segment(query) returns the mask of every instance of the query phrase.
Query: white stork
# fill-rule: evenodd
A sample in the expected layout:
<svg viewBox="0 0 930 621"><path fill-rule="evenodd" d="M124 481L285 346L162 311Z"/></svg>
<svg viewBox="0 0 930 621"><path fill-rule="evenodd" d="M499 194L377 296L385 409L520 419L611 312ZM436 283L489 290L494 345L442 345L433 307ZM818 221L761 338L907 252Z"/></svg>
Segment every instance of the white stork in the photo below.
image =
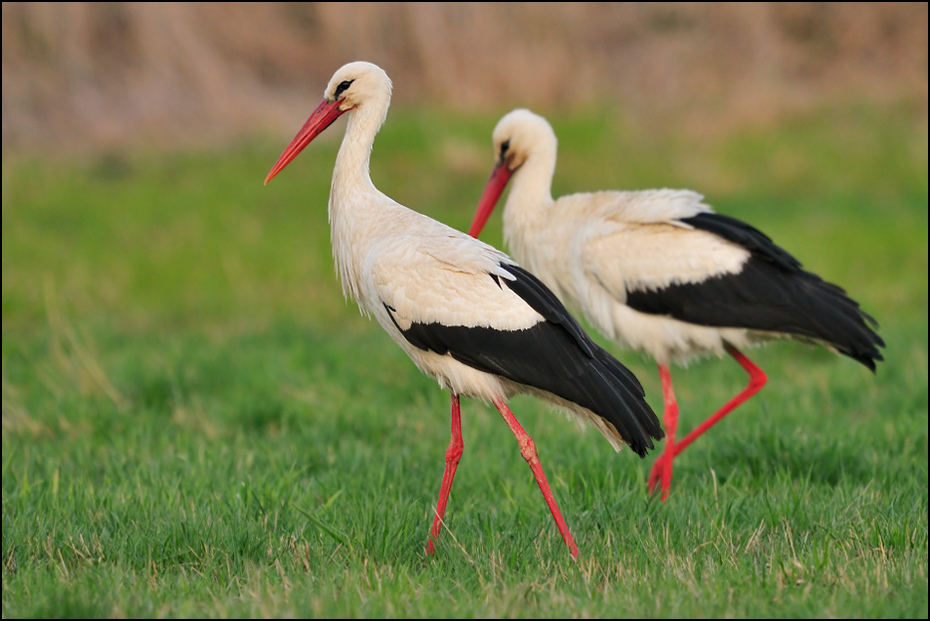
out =
<svg viewBox="0 0 930 621"><path fill-rule="evenodd" d="M373 186L368 165L374 140L387 115L393 83L381 68L366 62L353 62L337 70L324 91L324 98L269 172L266 184L339 116L349 112L345 134L335 162L329 205L333 253L345 295L355 299L363 313L374 318L423 372L451 391L452 432L442 484L427 549L433 553L433 540L438 536L457 464L463 451L459 396L476 397L494 403L515 435L573 559L579 553L543 474L534 444L505 404L513 394L526 393L541 397L597 428L618 451L626 443L642 458L663 435L659 421L645 399L643 388L634 375L588 336L549 289L501 251L399 204Z"/></svg>
<svg viewBox="0 0 930 621"><path fill-rule="evenodd" d="M477 238L507 184L513 179L503 212L504 239L513 257L547 284L571 308L580 312L608 338L624 347L645 352L657 361L664 393L666 446L648 477L650 493L661 479L662 499L668 498L674 458L700 435L762 388L768 378L739 349L777 339L793 339L821 345L849 357L875 372L875 362L884 359L877 348L885 343L873 329L878 325L843 289L803 269L800 262L751 225L715 212L702 202L703 196L688 190L607 191L566 195L554 201L551 188L557 159L557 137L546 119L523 108L506 114L493 130L494 168L476 211L469 233ZM747 387L681 441L675 441L678 412L668 365L711 353L720 356L726 351L750 374Z"/></svg>

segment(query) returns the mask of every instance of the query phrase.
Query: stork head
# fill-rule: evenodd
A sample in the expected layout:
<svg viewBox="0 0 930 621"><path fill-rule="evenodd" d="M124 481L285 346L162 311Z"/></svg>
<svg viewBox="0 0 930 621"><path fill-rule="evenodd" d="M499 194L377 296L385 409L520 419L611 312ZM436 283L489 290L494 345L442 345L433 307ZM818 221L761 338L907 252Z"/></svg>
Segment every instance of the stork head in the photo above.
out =
<svg viewBox="0 0 930 621"><path fill-rule="evenodd" d="M271 169L265 180L266 184L292 161L311 141L333 123L339 116L356 108L367 106L383 108L380 120L383 124L391 98L392 84L387 74L378 66L367 62L359 61L343 65L331 78L324 92L324 99L314 111Z"/></svg>
<svg viewBox="0 0 930 621"><path fill-rule="evenodd" d="M551 126L546 119L526 109L519 108L510 112L500 119L493 132L492 139L495 156L495 163L478 206L468 233L474 237L478 236L486 223L513 174L530 159L546 157L551 160L551 168L548 172L550 181L554 170L557 139Z"/></svg>

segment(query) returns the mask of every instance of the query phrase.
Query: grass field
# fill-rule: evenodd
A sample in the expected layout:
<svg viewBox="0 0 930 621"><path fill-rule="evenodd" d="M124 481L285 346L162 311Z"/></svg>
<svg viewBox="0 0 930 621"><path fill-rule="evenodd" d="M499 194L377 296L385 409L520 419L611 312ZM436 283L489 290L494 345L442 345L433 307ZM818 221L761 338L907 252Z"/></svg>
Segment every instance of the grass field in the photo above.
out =
<svg viewBox="0 0 930 621"><path fill-rule="evenodd" d="M266 188L261 182L291 135L187 153L114 152L82 158L4 156L2 185L3 425L3 617L924 617L928 616L927 283L927 130L898 117L853 105L720 137L690 138L669 126L656 133L610 111L551 118L561 141L555 193L606 188L689 187L701 191L717 210L755 223L820 275L845 287L881 324L886 360L874 376L853 361L789 342L750 352L771 379L763 391L677 459L672 496L662 504L644 490L652 459L613 451L598 433L586 432L531 398L516 398L512 409L536 441L545 470L582 555L573 564L509 431L492 408L469 401L462 406L465 448L435 558L423 554L449 436L449 397L420 373L377 326L344 300L332 266L325 206L340 131L330 130ZM497 119L394 110L373 149L373 180L402 203L463 230L467 226L492 163L490 132ZM674 372L685 432L741 388L746 376L732 360L708 360ZM661 409L657 372L651 361L609 346L641 378L653 407ZM490 222L483 239L501 244L499 214Z"/></svg>

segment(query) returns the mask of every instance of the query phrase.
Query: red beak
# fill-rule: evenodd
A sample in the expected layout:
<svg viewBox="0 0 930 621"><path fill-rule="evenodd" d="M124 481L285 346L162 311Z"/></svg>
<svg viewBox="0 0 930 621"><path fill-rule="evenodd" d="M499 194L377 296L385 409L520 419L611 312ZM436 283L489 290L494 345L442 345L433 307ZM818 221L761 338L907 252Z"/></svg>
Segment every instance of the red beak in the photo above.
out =
<svg viewBox="0 0 930 621"><path fill-rule="evenodd" d="M467 234L477 238L494 209L499 198L506 186L513 172L503 162L495 166L481 198L471 225Z"/></svg>
<svg viewBox="0 0 930 621"><path fill-rule="evenodd" d="M313 112L295 137L284 151L265 179L265 185L290 163L312 140L329 126L342 114L347 111L339 108L340 100L332 102L324 100Z"/></svg>

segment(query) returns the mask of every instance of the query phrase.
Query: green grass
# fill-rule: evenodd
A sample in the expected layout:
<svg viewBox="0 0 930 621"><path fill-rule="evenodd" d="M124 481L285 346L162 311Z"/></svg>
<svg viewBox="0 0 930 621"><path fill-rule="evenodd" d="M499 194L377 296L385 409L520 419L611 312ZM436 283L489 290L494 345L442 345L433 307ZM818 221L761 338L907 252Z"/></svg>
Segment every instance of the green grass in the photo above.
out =
<svg viewBox="0 0 930 621"><path fill-rule="evenodd" d="M899 118L852 106L714 139L693 139L670 128L654 136L608 111L552 118L561 147L555 194L588 189L674 186L698 188L719 211L747 219L767 232L813 270L842 285L881 322L887 357L875 376L849 360L789 342L750 352L771 378L764 390L676 460L672 495L666 504L649 499L644 486L652 460L612 451L607 443L529 398L515 398L512 409L535 440L552 487L581 551L573 564L511 435L494 410L473 401L463 405L465 450L435 558L423 552L442 473L449 430L448 396L419 372L376 326L344 301L332 267L325 207L340 127L313 145L267 188L261 182L290 136L231 146L223 151L172 153L117 152L82 159L3 157L3 617L858 617L927 617L927 132ZM399 201L461 229L467 226L491 164L490 131L497 119L394 109L373 153L373 181ZM740 389L746 377L731 360L708 360L674 372L685 431ZM656 367L642 356L614 350L641 377L654 408L661 409ZM494 217L484 238L500 244L500 218Z"/></svg>

